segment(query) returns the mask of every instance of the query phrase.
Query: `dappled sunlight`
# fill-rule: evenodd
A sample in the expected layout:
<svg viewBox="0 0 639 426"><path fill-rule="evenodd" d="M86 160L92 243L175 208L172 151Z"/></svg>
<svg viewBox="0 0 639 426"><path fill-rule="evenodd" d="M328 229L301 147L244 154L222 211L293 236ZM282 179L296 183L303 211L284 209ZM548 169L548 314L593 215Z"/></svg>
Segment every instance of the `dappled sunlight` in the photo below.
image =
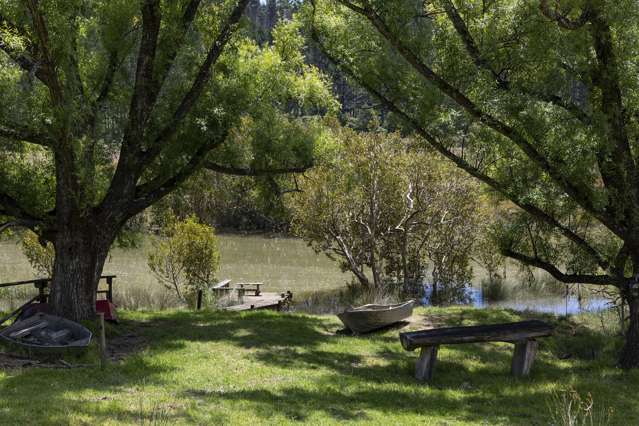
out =
<svg viewBox="0 0 639 426"><path fill-rule="evenodd" d="M51 409L38 409L35 416L46 424L57 424L71 411L79 423L138 423L160 417L166 423L246 422L248 412L259 423L283 423L301 421L312 423L351 421L417 423L426 418L460 423L520 424L543 423L548 417L547 402L557 392L570 387L584 393L590 392L597 403L624 411L623 420L639 417L639 412L630 393L621 392L613 399L609 397L611 388L635 388L639 382L639 374L626 374L615 368L612 355L606 352L602 359L593 361L579 358L559 359L554 351L573 331L596 333L588 328L564 325L551 317L544 318L559 325L560 335L540 340L540 351L530 376L521 380L510 376L512 345L504 343L441 345L434 380L429 384L418 383L413 376L417 352L405 352L399 343L398 332L418 328L427 322L439 325L491 323L524 319L525 315L507 311L464 308L418 308L414 316L417 320L400 329L388 329L359 336L336 334L341 326L335 317L262 312L232 313L217 311L170 311L159 313L123 312L121 326L109 326L109 335L134 333L145 337L148 345L101 371L97 367L60 370L30 369L5 371L0 381L0 413L19 419L33 419L29 399L22 396L37 394ZM499 407L510 406L507 412Z"/></svg>

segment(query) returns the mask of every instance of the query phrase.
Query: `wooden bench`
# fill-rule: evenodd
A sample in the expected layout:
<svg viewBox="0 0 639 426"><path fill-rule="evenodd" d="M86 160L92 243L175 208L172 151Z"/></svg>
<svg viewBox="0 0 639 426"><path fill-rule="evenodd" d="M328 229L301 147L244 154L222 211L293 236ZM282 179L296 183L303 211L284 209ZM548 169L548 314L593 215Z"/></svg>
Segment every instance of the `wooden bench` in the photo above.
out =
<svg viewBox="0 0 639 426"><path fill-rule="evenodd" d="M252 283L238 283L237 286L238 293L240 293L241 291L242 296L248 292L253 292L255 297L256 296L260 296L261 292L261 286L264 284L260 282L256 282Z"/></svg>
<svg viewBox="0 0 639 426"><path fill-rule="evenodd" d="M405 350L412 351L421 347L421 353L416 365L415 376L419 381L428 381L432 380L439 345L446 344L458 344L482 342L506 342L515 344L511 368L511 373L517 377L527 376L532 366L537 348L536 338L550 336L554 327L540 320L530 320L521 322L461 327L451 327L400 333L400 342Z"/></svg>

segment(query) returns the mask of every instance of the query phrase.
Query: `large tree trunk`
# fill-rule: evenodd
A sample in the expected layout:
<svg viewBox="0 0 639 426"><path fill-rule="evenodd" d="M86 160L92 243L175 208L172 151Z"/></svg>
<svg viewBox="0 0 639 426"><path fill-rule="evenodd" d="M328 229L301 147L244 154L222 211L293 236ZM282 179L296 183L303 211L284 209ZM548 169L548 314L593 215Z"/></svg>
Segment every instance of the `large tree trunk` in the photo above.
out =
<svg viewBox="0 0 639 426"><path fill-rule="evenodd" d="M97 287L109 249L114 239L115 232L98 225L94 223L72 223L57 232L55 242L55 261L49 301L53 313L76 321L94 318Z"/></svg>
<svg viewBox="0 0 639 426"><path fill-rule="evenodd" d="M627 369L639 367L639 297L632 295L627 295L626 300L629 306L629 320L628 327L626 331L624 347L622 351L620 362L621 367Z"/></svg>

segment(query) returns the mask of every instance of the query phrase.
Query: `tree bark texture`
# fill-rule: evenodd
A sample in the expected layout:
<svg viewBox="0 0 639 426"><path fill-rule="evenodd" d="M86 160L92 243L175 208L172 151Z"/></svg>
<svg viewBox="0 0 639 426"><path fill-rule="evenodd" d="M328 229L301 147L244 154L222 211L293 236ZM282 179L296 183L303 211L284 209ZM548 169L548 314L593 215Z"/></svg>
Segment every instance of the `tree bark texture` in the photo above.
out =
<svg viewBox="0 0 639 426"><path fill-rule="evenodd" d="M92 223L74 224L57 233L55 242L56 252L52 282L51 282L49 302L53 313L75 321L95 318L95 311L96 293L102 270L116 231L112 232L94 221Z"/></svg>

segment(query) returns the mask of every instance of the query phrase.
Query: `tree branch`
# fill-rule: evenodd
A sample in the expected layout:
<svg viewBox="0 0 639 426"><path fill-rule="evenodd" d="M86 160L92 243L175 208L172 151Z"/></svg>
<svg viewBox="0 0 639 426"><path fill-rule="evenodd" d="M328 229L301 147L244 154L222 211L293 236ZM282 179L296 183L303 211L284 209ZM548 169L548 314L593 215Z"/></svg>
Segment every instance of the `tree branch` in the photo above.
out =
<svg viewBox="0 0 639 426"><path fill-rule="evenodd" d="M578 283L598 285L607 285L620 286L620 279L607 275L573 274L566 274L559 270L556 266L537 257L533 257L508 249L502 249L502 254L506 256L528 265L545 270L552 276L559 281L565 283Z"/></svg>
<svg viewBox="0 0 639 426"><path fill-rule="evenodd" d="M548 4L548 0L540 0L540 7L541 13L549 19L554 21L561 27L568 30L575 30L580 28L585 25L589 18L589 9L584 9L580 15L576 20L572 20L563 14L559 12L558 8L557 6L559 2L557 0L557 5L553 11Z"/></svg>
<svg viewBox="0 0 639 426"><path fill-rule="evenodd" d="M196 170L202 166L206 158L206 154L216 147L222 144L226 138L226 133L218 140L211 143L202 144L191 157L187 163L176 173L172 176L168 178L159 176L143 184L137 186L135 190L135 198L126 208L132 214L136 214L160 199L166 195L191 176Z"/></svg>
<svg viewBox="0 0 639 426"><path fill-rule="evenodd" d="M0 50L4 51L11 60L30 75L33 75L46 85L46 74L36 61L35 61L16 49L8 43L0 36ZM0 25L7 28L20 35L28 45L33 44L26 35L24 29L20 28L3 15L0 13ZM34 49L27 49L27 51L31 51Z"/></svg>
<svg viewBox="0 0 639 426"><path fill-rule="evenodd" d="M447 15L461 39L469 55L472 59L478 69L482 69L488 71L493 77L499 88L508 89L509 83L501 73L496 72L486 59L482 56L476 43L469 31L467 26L454 5L451 0L442 0L443 5Z"/></svg>
<svg viewBox="0 0 639 426"><path fill-rule="evenodd" d="M0 224L0 234L6 230L10 228L19 227L27 228L33 230L38 226L40 222L26 220L24 219L15 219L17 220L8 221Z"/></svg>
<svg viewBox="0 0 639 426"><path fill-rule="evenodd" d="M624 212L627 218L636 217L635 210L636 203L639 199L639 172L631 150L627 127L629 119L624 104L620 81L620 76L618 63L615 53L612 30L602 10L594 9L589 11L588 17L591 24L589 27L597 60L593 70L592 80L601 92L601 104L600 109L606 118L608 131L614 146L610 147L602 143L597 156L600 170L605 185L619 194L617 200L619 210ZM630 197L635 199L630 202ZM634 223L634 228L639 224Z"/></svg>
<svg viewBox="0 0 639 426"><path fill-rule="evenodd" d="M47 147L51 147L55 142L47 133L40 133L27 128L27 127L18 125L13 123L9 125L0 123L0 137L11 139L17 141L22 141Z"/></svg>
<svg viewBox="0 0 639 426"><path fill-rule="evenodd" d="M523 94L528 95L536 99L556 106L563 109L571 114L583 124L587 126L592 124L592 117L578 106L571 102L566 100L555 94L548 94L531 89L521 88L520 90Z"/></svg>
<svg viewBox="0 0 639 426"><path fill-rule="evenodd" d="M138 53L133 93L129 110L129 121L125 138L125 145L127 146L132 143L140 144L143 137L144 127L149 117L152 104L154 100L154 87L153 80L154 64L161 21L159 0L145 0L142 4L142 34Z"/></svg>
<svg viewBox="0 0 639 426"><path fill-rule="evenodd" d="M80 70L80 66L78 60L78 42L77 38L79 31L77 17L73 16L69 24L73 33L73 36L71 42L71 48L68 56L70 68L70 72L72 76L72 81L74 82L77 94L80 98L83 104L89 103Z"/></svg>
<svg viewBox="0 0 639 426"><path fill-rule="evenodd" d="M452 24L459 36L467 52L479 70L484 70L490 73L495 81L498 88L504 90L511 90L510 82L505 78L503 73L497 72L483 56L480 51L465 22L451 0L442 0L447 15ZM572 102L568 102L556 95L548 95L537 91L521 89L516 89L519 91L538 100L557 106L569 112L585 125L591 124L591 117Z"/></svg>
<svg viewBox="0 0 639 426"><path fill-rule="evenodd" d="M250 0L240 0L228 17L221 30L209 49L206 59L200 67L191 87L182 99L168 123L160 132L155 139L151 147L146 151L142 157L142 165L149 164L161 151L165 142L175 134L181 121L191 110L199 98L212 75L212 67L216 63L234 32L247 4Z"/></svg>
<svg viewBox="0 0 639 426"><path fill-rule="evenodd" d="M257 169L249 167L245 168L223 165L207 160L203 165L206 169L220 173L225 174L239 176L265 176L282 174L303 173L312 167L312 164L295 167L287 167L264 169Z"/></svg>
<svg viewBox="0 0 639 426"><path fill-rule="evenodd" d="M172 67L179 50L182 46L185 39L186 35L194 20L201 2L201 0L190 0L186 7L184 9L180 23L180 33L176 38L171 34L169 34L170 39L160 36L159 47L168 44L171 48L163 62L158 64L157 79L155 83L156 89L159 92Z"/></svg>
<svg viewBox="0 0 639 426"><path fill-rule="evenodd" d="M50 94L53 104L58 107L64 107L64 93L56 68L56 63L50 51L48 30L43 16L39 10L37 0L27 0L27 7L30 13L32 20L34 29L38 42L37 41L38 49L42 62L44 73L43 77L46 85L49 89Z"/></svg>
<svg viewBox="0 0 639 426"><path fill-rule="evenodd" d="M42 219L36 217L28 212L28 209L24 208L16 199L5 193L0 192L0 214L14 218L15 220L38 223L42 222Z"/></svg>

